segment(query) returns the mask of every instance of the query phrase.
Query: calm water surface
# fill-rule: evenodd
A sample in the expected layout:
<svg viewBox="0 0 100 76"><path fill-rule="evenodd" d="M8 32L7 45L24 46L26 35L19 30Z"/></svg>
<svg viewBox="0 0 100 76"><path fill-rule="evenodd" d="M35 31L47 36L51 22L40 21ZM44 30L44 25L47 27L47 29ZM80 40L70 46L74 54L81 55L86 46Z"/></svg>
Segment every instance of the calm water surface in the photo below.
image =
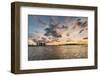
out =
<svg viewBox="0 0 100 76"><path fill-rule="evenodd" d="M88 50L86 49L88 49L87 45L66 45L62 46L29 46L28 49L28 59L29 61L34 60L43 60L58 59L70 59L83 58L87 58L88 56Z"/></svg>

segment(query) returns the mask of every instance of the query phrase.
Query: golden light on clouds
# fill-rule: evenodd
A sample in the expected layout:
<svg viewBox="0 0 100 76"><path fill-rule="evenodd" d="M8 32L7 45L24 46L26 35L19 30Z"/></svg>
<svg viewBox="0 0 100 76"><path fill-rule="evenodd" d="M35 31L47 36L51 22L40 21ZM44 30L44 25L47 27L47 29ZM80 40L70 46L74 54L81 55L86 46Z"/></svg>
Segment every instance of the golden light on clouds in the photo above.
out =
<svg viewBox="0 0 100 76"><path fill-rule="evenodd" d="M88 19L87 17L71 17L55 16L36 16L32 15L34 16L29 16L30 20L31 20L33 21L29 21L29 27L28 42L29 45L36 45L38 43L45 43L47 45L60 45L75 44L88 44Z"/></svg>

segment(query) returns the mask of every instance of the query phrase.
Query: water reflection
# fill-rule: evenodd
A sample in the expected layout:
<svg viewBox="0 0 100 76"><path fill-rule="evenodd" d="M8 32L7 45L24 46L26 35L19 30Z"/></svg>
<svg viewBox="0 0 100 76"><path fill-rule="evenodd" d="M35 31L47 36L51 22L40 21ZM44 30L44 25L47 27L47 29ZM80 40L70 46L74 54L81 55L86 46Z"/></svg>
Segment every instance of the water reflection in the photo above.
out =
<svg viewBox="0 0 100 76"><path fill-rule="evenodd" d="M83 58L87 58L88 52L87 47L88 49L87 45L65 45L63 46L39 46L37 47L29 46L28 51L28 60L43 60L58 59L68 59Z"/></svg>

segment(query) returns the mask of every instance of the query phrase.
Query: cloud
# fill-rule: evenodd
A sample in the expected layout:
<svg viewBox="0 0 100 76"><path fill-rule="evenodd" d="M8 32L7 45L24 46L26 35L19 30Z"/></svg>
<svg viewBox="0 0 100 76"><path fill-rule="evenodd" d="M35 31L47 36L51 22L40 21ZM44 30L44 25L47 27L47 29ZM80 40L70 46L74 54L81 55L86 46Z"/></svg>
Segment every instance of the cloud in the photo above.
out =
<svg viewBox="0 0 100 76"><path fill-rule="evenodd" d="M87 29L88 23L87 22L87 18L83 17L85 18L81 17L83 18L80 17L80 18L75 17L77 18L73 17L70 18L69 16L68 19L66 16L64 23L62 23L56 24L57 22L55 19L56 23L54 24L52 21L51 24L50 23L49 27L45 28L45 32L47 32L43 35L48 36L52 36L54 38L62 38L64 36L65 39L69 39L67 38L74 39L79 39L86 35L87 37Z"/></svg>
<svg viewBox="0 0 100 76"><path fill-rule="evenodd" d="M87 23L88 19L89 18L83 17L64 17L64 21L60 21L59 18L60 17L49 17L48 22L43 21L39 19L39 23L43 25L44 25L46 26L41 29L45 32L40 33L42 32L39 32L41 30L37 30L39 31L37 32L33 32L32 34L29 34L29 37L33 37L32 38L34 42L38 42L40 40L44 42L57 42L66 41L70 41L84 39L86 36L87 38L87 32L88 34L87 30L88 32L88 21Z"/></svg>
<svg viewBox="0 0 100 76"><path fill-rule="evenodd" d="M49 24L49 27L45 28L45 31L46 33L44 34L45 36L53 36L53 37L58 38L62 37L63 32L68 29L68 26L63 25L62 23L59 22L57 22L56 18L55 20L53 20L55 18L53 17L53 19L52 19L52 17L50 19L52 20L50 21L51 23ZM52 22L51 21L52 21Z"/></svg>

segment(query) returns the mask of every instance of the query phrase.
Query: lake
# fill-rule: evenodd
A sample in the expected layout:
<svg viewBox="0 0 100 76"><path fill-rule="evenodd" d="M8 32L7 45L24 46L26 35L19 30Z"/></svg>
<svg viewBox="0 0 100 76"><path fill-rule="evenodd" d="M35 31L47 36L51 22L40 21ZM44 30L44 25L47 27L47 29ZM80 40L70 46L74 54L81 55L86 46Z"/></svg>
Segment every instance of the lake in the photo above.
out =
<svg viewBox="0 0 100 76"><path fill-rule="evenodd" d="M88 56L88 45L62 45L60 46L29 46L28 49L28 59L29 61L36 60L44 60L59 59L74 59L83 58L87 58Z"/></svg>

